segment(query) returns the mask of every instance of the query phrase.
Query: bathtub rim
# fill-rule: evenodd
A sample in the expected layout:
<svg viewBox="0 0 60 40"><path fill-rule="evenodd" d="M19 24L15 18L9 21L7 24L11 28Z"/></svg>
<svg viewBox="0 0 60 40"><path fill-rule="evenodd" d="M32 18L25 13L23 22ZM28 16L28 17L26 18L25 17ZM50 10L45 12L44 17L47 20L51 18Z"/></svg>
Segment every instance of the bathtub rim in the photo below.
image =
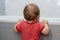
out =
<svg viewBox="0 0 60 40"><path fill-rule="evenodd" d="M22 16L0 16L0 22L16 22L17 23L19 19L24 19L24 17ZM60 25L60 18L54 17L40 17L40 20L38 21L47 20L48 20L49 24L56 25Z"/></svg>

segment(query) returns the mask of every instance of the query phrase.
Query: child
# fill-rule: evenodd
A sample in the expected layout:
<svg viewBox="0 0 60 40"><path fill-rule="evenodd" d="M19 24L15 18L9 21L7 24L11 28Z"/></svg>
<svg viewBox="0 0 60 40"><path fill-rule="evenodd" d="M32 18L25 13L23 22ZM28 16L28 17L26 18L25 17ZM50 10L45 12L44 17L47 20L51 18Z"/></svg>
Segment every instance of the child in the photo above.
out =
<svg viewBox="0 0 60 40"><path fill-rule="evenodd" d="M22 40L40 40L40 35L41 33L45 35L47 35L49 31L48 24L49 23L45 20L44 19L42 23L40 22L39 21L39 15L40 11L37 5L33 4L29 4L25 6L24 11L23 10L24 17L26 20L27 21L22 20L17 24L16 25L14 28L15 31L17 32L21 32L22 34Z"/></svg>

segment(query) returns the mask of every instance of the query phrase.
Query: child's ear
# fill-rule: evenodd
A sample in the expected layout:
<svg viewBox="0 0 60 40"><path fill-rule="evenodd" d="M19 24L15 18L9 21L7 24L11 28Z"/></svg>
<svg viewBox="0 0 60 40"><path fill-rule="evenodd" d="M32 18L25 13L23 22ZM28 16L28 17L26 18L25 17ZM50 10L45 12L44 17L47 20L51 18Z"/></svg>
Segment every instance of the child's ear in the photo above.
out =
<svg viewBox="0 0 60 40"><path fill-rule="evenodd" d="M37 20L39 21L39 16L37 16Z"/></svg>

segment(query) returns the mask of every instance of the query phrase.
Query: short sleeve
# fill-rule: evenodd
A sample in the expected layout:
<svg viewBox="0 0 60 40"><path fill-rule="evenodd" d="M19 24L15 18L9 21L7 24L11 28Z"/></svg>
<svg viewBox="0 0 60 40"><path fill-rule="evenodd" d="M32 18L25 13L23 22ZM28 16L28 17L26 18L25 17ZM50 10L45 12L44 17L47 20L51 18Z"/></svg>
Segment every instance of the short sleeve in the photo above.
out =
<svg viewBox="0 0 60 40"><path fill-rule="evenodd" d="M20 22L16 24L16 28L19 33L21 31L22 23Z"/></svg>
<svg viewBox="0 0 60 40"><path fill-rule="evenodd" d="M40 32L42 32L42 30L43 30L45 26L41 23L40 24Z"/></svg>

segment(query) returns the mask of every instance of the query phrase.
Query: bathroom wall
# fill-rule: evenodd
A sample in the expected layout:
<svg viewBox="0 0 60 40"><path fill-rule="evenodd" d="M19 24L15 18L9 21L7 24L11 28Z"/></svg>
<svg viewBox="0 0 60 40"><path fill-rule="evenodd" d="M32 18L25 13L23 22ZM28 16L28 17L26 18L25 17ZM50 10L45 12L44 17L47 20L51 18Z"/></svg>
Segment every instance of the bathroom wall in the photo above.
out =
<svg viewBox="0 0 60 40"><path fill-rule="evenodd" d="M6 11L6 15L9 16L23 16L23 10L24 6L30 3L34 3L38 5L40 9L41 13L41 16L44 17L60 17L60 0L7 0L5 1Z"/></svg>
<svg viewBox="0 0 60 40"><path fill-rule="evenodd" d="M5 15L5 0L0 0L0 16L3 15Z"/></svg>

